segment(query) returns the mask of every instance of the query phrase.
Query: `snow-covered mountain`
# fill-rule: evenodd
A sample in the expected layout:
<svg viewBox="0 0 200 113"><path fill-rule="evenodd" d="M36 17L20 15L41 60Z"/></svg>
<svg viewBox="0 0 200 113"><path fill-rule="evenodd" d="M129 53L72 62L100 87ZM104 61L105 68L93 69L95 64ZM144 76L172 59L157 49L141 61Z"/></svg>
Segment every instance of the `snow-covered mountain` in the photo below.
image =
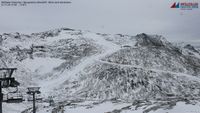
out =
<svg viewBox="0 0 200 113"><path fill-rule="evenodd" d="M109 34L93 33L89 31L84 31L65 28L58 29L39 33L34 33L30 35L26 35L18 33L5 33L0 36L0 67L17 67L18 69L14 75L21 84L19 89L25 96L27 86L40 86L43 98L46 99L52 95L57 103L49 112L62 104L64 107L70 101L95 101L99 102L122 101L125 103L139 102L138 105L142 102L157 101L169 101L173 98L178 101L190 100L195 99L200 97L200 54L199 50L189 44L173 44L166 40L163 36L157 35L149 35L144 33L133 36L119 34L113 35ZM31 107L27 105L16 112L20 112ZM113 111L113 113L119 113L124 111L120 109L120 112ZM132 105L137 105L132 103L128 108ZM10 113L13 111L4 111Z"/></svg>

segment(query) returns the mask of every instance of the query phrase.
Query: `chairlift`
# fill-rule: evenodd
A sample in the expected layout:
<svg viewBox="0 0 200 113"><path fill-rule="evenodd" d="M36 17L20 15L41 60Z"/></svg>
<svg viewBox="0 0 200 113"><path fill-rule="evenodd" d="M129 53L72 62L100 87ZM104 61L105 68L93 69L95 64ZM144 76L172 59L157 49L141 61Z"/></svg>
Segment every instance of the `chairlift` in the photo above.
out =
<svg viewBox="0 0 200 113"><path fill-rule="evenodd" d="M1 83L2 88L6 88L9 87L9 81L7 80L1 81L2 85Z"/></svg>
<svg viewBox="0 0 200 113"><path fill-rule="evenodd" d="M40 102L44 99L40 96L37 96L35 99L36 101ZM33 99L30 95L27 100L29 101L33 101Z"/></svg>
<svg viewBox="0 0 200 113"><path fill-rule="evenodd" d="M36 97L36 101L40 103L43 102L43 98L41 97L37 98Z"/></svg>
<svg viewBox="0 0 200 113"><path fill-rule="evenodd" d="M8 92L11 93L17 93L18 91L18 87L13 87L16 89L12 91L10 91L14 88L12 87L10 88L8 88ZM11 90L11 88L12 88L12 89Z"/></svg>
<svg viewBox="0 0 200 113"><path fill-rule="evenodd" d="M10 83L10 87L17 87L21 84L13 78L11 78Z"/></svg>
<svg viewBox="0 0 200 113"><path fill-rule="evenodd" d="M12 87L16 87L20 85L20 83L16 81L14 77L11 77L13 73L16 69L17 68L7 68L9 69L5 68L0 68L0 70L7 70L7 72L2 72L4 73L0 76L1 80L1 87L4 88Z"/></svg>
<svg viewBox="0 0 200 113"><path fill-rule="evenodd" d="M33 98L32 97L28 97L27 101L33 101Z"/></svg>
<svg viewBox="0 0 200 113"><path fill-rule="evenodd" d="M6 102L9 103L20 103L24 101L23 96L22 94L18 92L19 93L14 93L12 92L7 94L7 98Z"/></svg>
<svg viewBox="0 0 200 113"><path fill-rule="evenodd" d="M18 82L13 78L7 78L3 81L2 82L2 87L4 88L13 87L17 87L21 84Z"/></svg>

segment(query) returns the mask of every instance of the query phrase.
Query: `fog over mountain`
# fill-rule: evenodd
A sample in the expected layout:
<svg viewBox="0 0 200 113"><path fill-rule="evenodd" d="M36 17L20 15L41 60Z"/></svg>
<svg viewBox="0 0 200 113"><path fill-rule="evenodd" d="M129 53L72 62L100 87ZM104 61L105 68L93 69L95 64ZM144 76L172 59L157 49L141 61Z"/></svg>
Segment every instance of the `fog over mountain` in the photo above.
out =
<svg viewBox="0 0 200 113"><path fill-rule="evenodd" d="M31 5L24 7L0 7L0 15L4 15L0 19L0 33L11 32L31 33L44 31L58 28L67 26L71 28L85 30L89 30L94 32L98 32L110 34L124 34L135 35L139 33L156 34L165 36L167 40L174 41L199 41L200 35L199 29L200 21L199 8L191 10L186 10L174 9L170 8L173 3L178 1L163 0L165 1L155 0L116 0L78 0L71 0L72 4L52 5ZM191 2L195 2L199 3L199 0L192 0Z"/></svg>

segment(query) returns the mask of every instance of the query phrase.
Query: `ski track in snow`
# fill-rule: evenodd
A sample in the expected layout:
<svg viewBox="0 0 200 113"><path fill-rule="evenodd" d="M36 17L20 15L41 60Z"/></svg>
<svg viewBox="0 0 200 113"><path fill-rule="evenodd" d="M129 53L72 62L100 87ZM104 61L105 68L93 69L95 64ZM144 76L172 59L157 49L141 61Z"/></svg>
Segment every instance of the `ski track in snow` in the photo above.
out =
<svg viewBox="0 0 200 113"><path fill-rule="evenodd" d="M121 67L126 67L135 68L139 68L144 70L157 72L162 73L170 73L178 76L182 76L186 77L191 80L198 81L200 81L200 78L195 76L183 73L179 73L170 71L159 70L157 69L146 68L134 65L119 64L115 63L108 62L106 61L98 60L99 62L113 65Z"/></svg>
<svg viewBox="0 0 200 113"><path fill-rule="evenodd" d="M121 47L117 45L104 39L104 38L94 34L88 33L83 36L89 39L93 40L95 44L100 45L102 47L104 47L102 52L91 56L86 58L83 58L79 64L70 70L67 70L61 73L58 78L48 81L42 81L38 83L39 87L40 85L41 87L42 92L48 94L51 90L52 92L55 87L59 86L67 80L71 80L76 79L76 74L77 74L82 71L85 67L91 64L97 60L99 60L107 55L109 55L119 50L120 48Z"/></svg>

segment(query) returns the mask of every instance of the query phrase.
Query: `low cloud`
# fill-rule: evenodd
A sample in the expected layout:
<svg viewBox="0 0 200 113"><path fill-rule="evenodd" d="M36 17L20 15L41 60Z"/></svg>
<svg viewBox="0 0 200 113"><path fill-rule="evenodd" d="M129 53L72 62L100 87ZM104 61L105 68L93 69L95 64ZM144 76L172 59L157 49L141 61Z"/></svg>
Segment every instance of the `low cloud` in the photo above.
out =
<svg viewBox="0 0 200 113"><path fill-rule="evenodd" d="M171 9L170 7L174 2L172 1L148 0L149 1L143 0L94 0L72 0L72 4L54 5L36 5L21 7L0 7L1 20L0 23L0 33L9 32L17 32L28 33L44 31L57 28L63 27L67 27L77 29L89 30L95 32L109 33L113 34L118 33L133 35L144 32L151 34L158 34L163 35L169 40L195 40L199 39L200 33L199 34L200 24L200 9L189 10Z"/></svg>

